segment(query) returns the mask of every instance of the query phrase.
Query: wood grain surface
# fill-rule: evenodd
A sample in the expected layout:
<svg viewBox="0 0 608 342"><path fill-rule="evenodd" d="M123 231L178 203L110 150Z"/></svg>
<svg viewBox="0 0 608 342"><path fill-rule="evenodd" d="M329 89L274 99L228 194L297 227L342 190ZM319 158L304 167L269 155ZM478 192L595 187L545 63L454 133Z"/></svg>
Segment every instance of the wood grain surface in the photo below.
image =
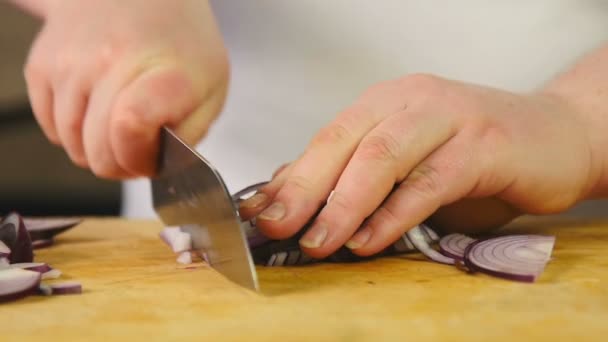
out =
<svg viewBox="0 0 608 342"><path fill-rule="evenodd" d="M257 267L262 293L256 293L237 287L203 264L187 270L175 262L175 256L156 236L162 227L159 222L87 218L81 225L60 236L55 246L37 251L36 258L64 271L64 279L82 281L84 293L80 295L44 297L34 296L15 302L0 305L1 341L47 340L58 341L112 341L116 340L177 341L275 341L383 341L387 340L436 341L566 341L606 341L608 336L608 222L555 219L522 219L511 225L506 231L515 232L553 234L557 236L554 258L536 284L525 284L479 275L466 274L453 267L428 262L418 254L385 258L357 264L334 264L281 268Z"/></svg>

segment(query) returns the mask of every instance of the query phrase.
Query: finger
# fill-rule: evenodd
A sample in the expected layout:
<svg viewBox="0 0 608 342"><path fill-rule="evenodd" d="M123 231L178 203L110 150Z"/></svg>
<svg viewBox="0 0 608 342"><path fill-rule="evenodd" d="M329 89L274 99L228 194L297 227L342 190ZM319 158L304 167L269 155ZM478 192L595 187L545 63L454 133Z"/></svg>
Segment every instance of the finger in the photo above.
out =
<svg viewBox="0 0 608 342"><path fill-rule="evenodd" d="M61 85L56 85L56 90L54 117L55 125L57 133L62 145L71 159L75 164L85 168L88 167L84 148L82 135L84 116L87 106L87 101L90 88L90 83L86 82L82 79L71 79L63 81Z"/></svg>
<svg viewBox="0 0 608 342"><path fill-rule="evenodd" d="M441 147L418 165L373 214L362 228L347 242L346 246L352 249L354 253L364 256L375 254L388 246L400 237L403 233L422 222L443 205L453 202L469 194L476 185L483 168L475 159L468 139L457 136Z"/></svg>
<svg viewBox="0 0 608 342"><path fill-rule="evenodd" d="M271 181L257 191L254 195L239 203L239 213L244 220L248 220L256 216L269 205L272 200L276 195L285 182L294 164L293 163L285 165L275 172Z"/></svg>
<svg viewBox="0 0 608 342"><path fill-rule="evenodd" d="M312 140L303 155L296 161L290 174L273 200L271 205L257 216L258 227L269 236L276 238L284 238L293 234L309 221L312 217L326 201L340 175L362 138L385 117L402 109L406 100L399 81L389 81L370 88L353 106L339 114L335 120L319 132Z"/></svg>
<svg viewBox="0 0 608 342"><path fill-rule="evenodd" d="M83 128L83 145L88 164L93 173L101 178L114 179L126 178L132 176L129 172L121 168L114 155L110 143L110 114L113 104L117 97L121 89L127 85L129 81L137 76L137 69L134 68L132 63L126 62L118 64L106 74L107 75L97 82L92 89L84 119Z"/></svg>
<svg viewBox="0 0 608 342"><path fill-rule="evenodd" d="M34 115L38 123L48 140L57 145L61 144L57 133L53 116L53 92L49 82L42 68L30 61L27 62L24 74L26 82L29 99Z"/></svg>
<svg viewBox="0 0 608 342"><path fill-rule="evenodd" d="M347 241L361 224L365 218L372 214L392 190L396 182L401 181L412 169L432 152L451 138L457 129L456 120L451 117L436 119L423 112L414 113L407 110L395 114L385 120L366 136L361 142L340 178L332 197L311 228L299 242L314 257L323 257L335 251Z"/></svg>
<svg viewBox="0 0 608 342"><path fill-rule="evenodd" d="M207 111L210 106L215 111L215 104L209 103L199 95L195 94L192 84L185 73L174 67L163 67L151 68L139 75L124 88L120 92L110 114L109 140L112 153L118 166L132 175L141 176L149 176L155 173L157 152L159 147L159 137L160 129L164 124L173 128L187 117L197 111ZM210 125L209 121L203 124Z"/></svg>

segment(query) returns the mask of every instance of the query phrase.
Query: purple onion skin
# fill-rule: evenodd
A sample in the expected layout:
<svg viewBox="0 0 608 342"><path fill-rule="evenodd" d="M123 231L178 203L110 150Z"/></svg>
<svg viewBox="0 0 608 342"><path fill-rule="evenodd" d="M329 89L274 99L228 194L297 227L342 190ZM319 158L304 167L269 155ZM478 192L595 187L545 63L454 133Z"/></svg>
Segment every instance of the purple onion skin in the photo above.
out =
<svg viewBox="0 0 608 342"><path fill-rule="evenodd" d="M505 279L510 280L522 282L531 283L535 282L537 276L530 275L516 274L501 272L479 268L474 263L470 261L469 256L472 249L478 244L486 240L487 239L479 239L472 243L467 246L464 252L464 257L463 262L470 272L473 273L478 272Z"/></svg>
<svg viewBox="0 0 608 342"><path fill-rule="evenodd" d="M21 216L17 212L12 212L4 217L0 224L0 238L11 250L11 254L9 259L10 263L33 262L33 251L30 236L24 224Z"/></svg>
<svg viewBox="0 0 608 342"><path fill-rule="evenodd" d="M21 288L16 289L14 292L8 293L2 293L0 296L0 303L18 300L26 297L30 295L35 294L38 290L41 278L40 274L32 271L19 270L19 272L30 272L32 276L27 279L20 279L17 277L10 280L14 282L21 281L27 281L27 283L23 283ZM0 272L10 272L16 270L5 270ZM5 278L4 281L8 281ZM37 277L34 276L35 273ZM6 288L3 289L6 290Z"/></svg>
<svg viewBox="0 0 608 342"><path fill-rule="evenodd" d="M440 249L440 253L447 257L454 259L461 262L465 260L464 259L463 257L449 252L442 249Z"/></svg>

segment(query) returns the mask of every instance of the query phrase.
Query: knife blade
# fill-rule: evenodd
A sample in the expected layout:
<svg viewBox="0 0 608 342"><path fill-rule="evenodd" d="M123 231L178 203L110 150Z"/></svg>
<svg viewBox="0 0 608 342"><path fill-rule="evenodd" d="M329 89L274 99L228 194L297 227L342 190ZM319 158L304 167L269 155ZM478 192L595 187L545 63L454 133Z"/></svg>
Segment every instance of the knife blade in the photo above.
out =
<svg viewBox="0 0 608 342"><path fill-rule="evenodd" d="M258 291L257 276L247 241L243 224L240 219L238 211L220 174L207 160L184 142L170 128L162 127L156 177L150 178L154 210L166 226L180 226L183 231L190 233L194 251L206 253L209 265L230 280L246 288Z"/></svg>

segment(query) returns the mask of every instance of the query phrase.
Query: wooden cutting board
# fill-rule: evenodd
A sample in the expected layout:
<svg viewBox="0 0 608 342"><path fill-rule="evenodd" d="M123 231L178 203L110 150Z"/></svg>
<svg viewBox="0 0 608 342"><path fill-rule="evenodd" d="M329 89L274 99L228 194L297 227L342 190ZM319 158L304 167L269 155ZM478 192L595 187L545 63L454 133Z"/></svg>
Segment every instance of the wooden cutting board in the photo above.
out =
<svg viewBox="0 0 608 342"><path fill-rule="evenodd" d="M441 341L484 341L547 340L606 341L608 333L608 222L523 219L510 227L513 232L556 234L557 241L553 260L537 283L525 284L479 275L468 275L452 267L428 262L418 255L395 257L355 264L321 264L312 266L283 268L258 268L262 292L258 294L235 286L204 264L195 269L184 269L175 262L175 257L156 236L162 227L158 222L91 218L69 232L61 235L54 247L37 251L36 258L64 271L64 279L81 280L85 291L80 295L46 297L34 296L15 302L0 305L0 341L48 340L74 341L143 340L195 340L199 341L236 340L290 341L299 340L375 341L384 340Z"/></svg>

